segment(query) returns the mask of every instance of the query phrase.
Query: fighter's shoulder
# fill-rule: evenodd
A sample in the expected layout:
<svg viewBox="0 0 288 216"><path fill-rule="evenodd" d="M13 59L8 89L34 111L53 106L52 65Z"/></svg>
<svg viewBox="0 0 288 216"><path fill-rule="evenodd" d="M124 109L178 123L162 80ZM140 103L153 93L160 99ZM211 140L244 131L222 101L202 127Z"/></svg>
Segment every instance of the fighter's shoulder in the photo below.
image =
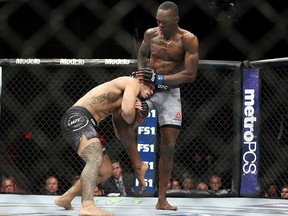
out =
<svg viewBox="0 0 288 216"><path fill-rule="evenodd" d="M184 29L181 29L182 40L183 38L184 40L186 39L190 40L188 39L197 39L197 36L189 31Z"/></svg>
<svg viewBox="0 0 288 216"><path fill-rule="evenodd" d="M135 85L136 83L136 86L138 82L135 78L128 76L123 76L116 78L110 82L113 82L118 85L124 85L122 86L131 85Z"/></svg>
<svg viewBox="0 0 288 216"><path fill-rule="evenodd" d="M157 32L158 27L151 27L153 28L148 28L145 33L151 34L152 33Z"/></svg>
<svg viewBox="0 0 288 216"><path fill-rule="evenodd" d="M186 30L182 30L182 40L184 47L186 47L187 51L189 49L194 49L192 50L198 49L199 45L199 43L198 39L196 35Z"/></svg>
<svg viewBox="0 0 288 216"><path fill-rule="evenodd" d="M151 38L152 38L158 35L158 27L153 27L155 28L150 28L145 31L145 36Z"/></svg>

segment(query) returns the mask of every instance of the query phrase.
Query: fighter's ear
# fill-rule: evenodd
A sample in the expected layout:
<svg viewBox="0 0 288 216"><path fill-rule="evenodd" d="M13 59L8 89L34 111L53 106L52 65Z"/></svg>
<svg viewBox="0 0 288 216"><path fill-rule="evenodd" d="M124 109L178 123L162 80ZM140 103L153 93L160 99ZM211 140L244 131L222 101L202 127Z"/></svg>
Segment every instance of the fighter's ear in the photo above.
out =
<svg viewBox="0 0 288 216"><path fill-rule="evenodd" d="M175 18L175 22L178 23L179 21L179 16L176 16Z"/></svg>

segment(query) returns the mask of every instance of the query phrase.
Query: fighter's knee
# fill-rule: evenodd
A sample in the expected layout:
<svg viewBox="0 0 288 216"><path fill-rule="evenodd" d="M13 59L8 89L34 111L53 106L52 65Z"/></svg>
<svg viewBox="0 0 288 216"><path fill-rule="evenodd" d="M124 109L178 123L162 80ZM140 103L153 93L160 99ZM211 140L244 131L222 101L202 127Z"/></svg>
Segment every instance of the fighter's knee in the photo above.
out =
<svg viewBox="0 0 288 216"><path fill-rule="evenodd" d="M93 142L89 144L81 151L80 155L83 160L87 163L87 162L97 160L98 162L102 162L103 157L103 153L101 143L99 142Z"/></svg>

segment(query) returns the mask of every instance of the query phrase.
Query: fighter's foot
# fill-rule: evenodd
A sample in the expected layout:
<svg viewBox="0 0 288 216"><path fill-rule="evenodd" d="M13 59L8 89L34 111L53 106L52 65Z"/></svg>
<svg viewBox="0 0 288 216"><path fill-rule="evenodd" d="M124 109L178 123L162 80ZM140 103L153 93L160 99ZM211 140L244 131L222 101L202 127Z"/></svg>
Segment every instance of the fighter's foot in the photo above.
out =
<svg viewBox="0 0 288 216"><path fill-rule="evenodd" d="M58 206L62 207L66 210L72 210L74 209L71 204L71 202L66 199L62 197L58 197L58 198L54 200L54 203Z"/></svg>
<svg viewBox="0 0 288 216"><path fill-rule="evenodd" d="M135 175L139 182L140 192L140 194L142 194L146 186L146 183L144 179L145 174L148 168L148 165L146 163L142 163L141 167L137 168L135 168Z"/></svg>
<svg viewBox="0 0 288 216"><path fill-rule="evenodd" d="M168 210L177 211L178 207L177 209L177 206L171 206L167 201L161 202L158 201L157 205L156 203L156 209L159 210Z"/></svg>
<svg viewBox="0 0 288 216"><path fill-rule="evenodd" d="M90 207L86 208L81 207L79 211L79 216L114 216L114 214L109 212L104 211L100 209L95 206L94 207Z"/></svg>

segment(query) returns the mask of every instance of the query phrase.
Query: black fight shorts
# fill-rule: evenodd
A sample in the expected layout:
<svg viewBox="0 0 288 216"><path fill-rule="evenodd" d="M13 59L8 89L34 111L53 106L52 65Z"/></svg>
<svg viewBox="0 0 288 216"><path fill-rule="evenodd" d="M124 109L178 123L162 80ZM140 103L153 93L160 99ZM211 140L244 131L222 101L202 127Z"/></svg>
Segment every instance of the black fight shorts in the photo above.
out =
<svg viewBox="0 0 288 216"><path fill-rule="evenodd" d="M66 141L72 146L75 151L77 151L82 135L83 135L84 133L88 140L92 138L99 138L98 132L96 131L97 125L97 123L93 117L85 108L77 106L74 106L69 109L68 109L64 115L61 120L61 127L62 133ZM103 151L105 150L103 146L102 147Z"/></svg>

